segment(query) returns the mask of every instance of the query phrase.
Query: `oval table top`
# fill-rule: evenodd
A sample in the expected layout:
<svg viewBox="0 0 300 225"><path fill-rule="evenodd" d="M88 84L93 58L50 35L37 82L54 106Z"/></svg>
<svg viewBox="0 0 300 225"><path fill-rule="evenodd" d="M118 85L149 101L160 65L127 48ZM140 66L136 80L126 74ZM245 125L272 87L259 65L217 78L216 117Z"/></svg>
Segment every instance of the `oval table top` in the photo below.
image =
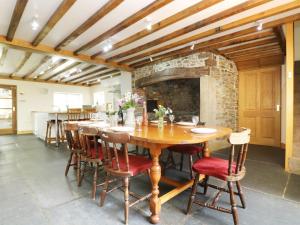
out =
<svg viewBox="0 0 300 225"><path fill-rule="evenodd" d="M197 134L190 131L192 127L175 125L173 126L168 125L164 125L164 128L158 128L156 124L152 125L151 124L147 126L142 126L142 131L138 131L136 128L134 132L130 134L132 139L136 141L142 141L150 143L175 145L173 144L193 144L200 143L230 135L233 129L222 127L208 127L211 128L215 128L217 132L202 134ZM202 125L198 127L203 127Z"/></svg>
<svg viewBox="0 0 300 225"><path fill-rule="evenodd" d="M150 143L171 145L180 144L193 144L200 143L219 138L231 135L232 129L230 128L223 127L219 127L197 126L200 127L213 128L217 131L213 133L197 134L190 131L195 127L188 126L181 126L177 125L171 126L170 124L166 124L163 128L158 128L156 124L151 124L151 123L147 126L142 126L140 131L136 128L133 132L129 132L133 142L134 141L145 142ZM90 122L84 122L86 123L79 122L79 126L90 126L98 128L101 130L110 128L102 125L104 124L99 124L99 128L96 123Z"/></svg>

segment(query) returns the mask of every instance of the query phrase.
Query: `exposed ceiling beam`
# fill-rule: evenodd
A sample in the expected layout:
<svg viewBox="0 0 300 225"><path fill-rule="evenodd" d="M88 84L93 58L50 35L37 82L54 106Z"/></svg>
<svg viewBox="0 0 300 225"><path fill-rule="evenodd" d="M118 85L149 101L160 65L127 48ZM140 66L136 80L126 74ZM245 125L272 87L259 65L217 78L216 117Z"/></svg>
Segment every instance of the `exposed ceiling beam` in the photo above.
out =
<svg viewBox="0 0 300 225"><path fill-rule="evenodd" d="M256 32L255 28L251 28L244 30L225 35L218 38L212 39L195 45L193 51L189 46L177 50L171 51L151 58L154 60L150 63L154 63L159 60L166 59L177 56L183 56L197 52L202 51L208 51L212 49L216 49L236 44L240 44L247 41L250 41L271 36L274 33L271 31L264 31ZM148 58L141 61L139 61L131 65L133 67L139 67L143 65L148 64L151 62Z"/></svg>
<svg viewBox="0 0 300 225"><path fill-rule="evenodd" d="M113 36L119 32L135 23L145 17L157 10L161 8L171 2L173 1L171 0L157 0L142 9L134 14L130 16L112 28L101 34L97 37L82 46L75 51L75 54L79 54L78 53L89 49L100 43L105 40Z"/></svg>
<svg viewBox="0 0 300 225"><path fill-rule="evenodd" d="M76 76L80 74L85 73L87 71L92 69L96 67L96 65L88 65L88 66L82 69L81 72L78 73L71 76L72 77L74 78L74 76ZM64 78L60 80L63 81L68 80L68 78L71 78L69 77L67 78Z"/></svg>
<svg viewBox="0 0 300 225"><path fill-rule="evenodd" d="M24 56L14 72L8 76L11 77L12 77L16 75L22 68L29 59L31 57L32 53L30 52L25 52Z"/></svg>
<svg viewBox="0 0 300 225"><path fill-rule="evenodd" d="M14 37L16 31L20 21L23 13L27 4L28 0L17 0L13 13L11 19L8 30L7 35L6 37L8 41L12 41Z"/></svg>
<svg viewBox="0 0 300 225"><path fill-rule="evenodd" d="M217 28L211 29L200 33L166 45L144 53L138 55L128 59L126 59L127 62L132 60L132 58L144 58L144 57L159 53L185 44L192 43L200 39L226 31L231 29L236 28L249 23L254 23L259 20L279 14L290 10L295 9L300 7L300 0L297 0L290 3L279 6L266 11L261 12L235 21L219 27Z"/></svg>
<svg viewBox="0 0 300 225"><path fill-rule="evenodd" d="M280 51L272 51L268 52L261 52L253 55L241 57L231 58L229 58L235 62L237 62L244 61L254 59L263 58L267 57L274 56L282 55L282 52Z"/></svg>
<svg viewBox="0 0 300 225"><path fill-rule="evenodd" d="M254 0L252 1L248 1L244 3L240 4L236 6L223 11L217 14L211 16L207 18L190 25L175 31L162 37L158 38L154 40L137 47L131 49L114 56L108 58L108 62L119 58L125 57L129 55L134 54L149 48L153 47L170 40L178 37L185 34L201 28L213 23L221 20L241 12L255 7L263 4L270 1L271 0Z"/></svg>
<svg viewBox="0 0 300 225"><path fill-rule="evenodd" d="M77 77L67 81L67 83L77 81L75 80L79 80L90 75L101 72L108 70L109 70L108 68L104 67L102 68L100 68L96 70L94 70L90 72Z"/></svg>
<svg viewBox="0 0 300 225"><path fill-rule="evenodd" d="M68 62L68 60L66 59L62 59L58 60L58 61L54 63L49 65L47 69L44 71L43 72L43 73L38 76L40 78L44 78L48 76L49 74L62 65Z"/></svg>
<svg viewBox="0 0 300 225"><path fill-rule="evenodd" d="M32 68L30 72L29 72L25 75L22 77L24 79L30 77L32 75L34 75L37 70L48 61L52 58L49 56L44 56L36 66Z"/></svg>
<svg viewBox="0 0 300 225"><path fill-rule="evenodd" d="M286 50L286 44L285 35L283 31L282 26L278 26L273 28L275 34L278 39L280 45L283 53L285 56Z"/></svg>
<svg viewBox="0 0 300 225"><path fill-rule="evenodd" d="M263 46L258 46L258 47L247 50L236 52L226 54L227 57L230 58L238 57L246 55L245 56L255 53L256 53L260 51L262 52L272 50L280 50L280 45L279 47L278 43L275 43L275 45Z"/></svg>
<svg viewBox="0 0 300 225"><path fill-rule="evenodd" d="M76 84L80 83L82 83L80 84L85 83L91 80L95 79L100 78L107 75L114 75L120 73L120 71L118 70L112 70L114 71L110 71L105 73L96 74L96 75L82 80L74 83Z"/></svg>
<svg viewBox="0 0 300 225"><path fill-rule="evenodd" d="M225 54L235 52L244 50L267 44L275 43L277 42L277 38L273 37L275 38L270 38L261 40L259 39L254 42L248 43L244 43L240 45L232 47L233 46L228 46L228 49L226 46L226 49L219 50L221 54Z"/></svg>
<svg viewBox="0 0 300 225"><path fill-rule="evenodd" d="M68 50L65 50L55 51L54 48L46 45L40 44L36 46L34 46L29 42L19 39L14 39L11 41L7 41L5 36L0 36L0 44L16 49L19 49L27 51L34 52L47 55L56 56L60 56L66 58L72 59L78 61L86 62L92 64L104 65L105 66L111 68L115 68L127 71L132 71L132 67L131 69L128 65L121 65L115 62L106 62L106 60L98 57L96 59L92 59L89 55L80 54L75 56L73 52Z"/></svg>
<svg viewBox="0 0 300 225"><path fill-rule="evenodd" d="M7 52L8 52L8 48L6 47L4 47L3 46L1 55L0 60L0 66L2 66L3 65L6 58Z"/></svg>
<svg viewBox="0 0 300 225"><path fill-rule="evenodd" d="M15 80L19 80L33 82L45 83L60 84L76 86L86 86L88 85L78 84L67 84L63 82L50 81L46 81L43 79L38 79L28 78L22 79L24 78L18 77L16 76L11 78L6 74L0 74L0 79L6 79Z"/></svg>
<svg viewBox="0 0 300 225"><path fill-rule="evenodd" d="M33 46L37 46L46 36L53 28L57 23L65 14L71 7L76 1L77 0L63 0L63 1L60 5L52 15L36 37L35 38L32 43Z"/></svg>
<svg viewBox="0 0 300 225"><path fill-rule="evenodd" d="M205 0L197 3L173 15L152 25L151 30L145 29L136 33L121 41L113 45L113 48L110 50L114 50L121 47L129 44L148 35L175 23L201 11L214 5L224 0L208 0L210 1ZM104 53L102 49L91 57L95 57Z"/></svg>
<svg viewBox="0 0 300 225"><path fill-rule="evenodd" d="M61 49L69 44L87 30L91 27L102 18L123 2L125 0L113 0L109 1L97 11L82 24L75 30L60 42L55 48L56 51L61 50Z"/></svg>
<svg viewBox="0 0 300 225"><path fill-rule="evenodd" d="M88 86L93 86L101 83L101 81L114 77L120 76L121 74L122 73L117 73L113 75L108 75L101 78L96 79L89 81Z"/></svg>
<svg viewBox="0 0 300 225"><path fill-rule="evenodd" d="M66 67L65 68L50 76L45 79L47 81L53 79L74 68L81 64L83 62L75 62L71 64Z"/></svg>

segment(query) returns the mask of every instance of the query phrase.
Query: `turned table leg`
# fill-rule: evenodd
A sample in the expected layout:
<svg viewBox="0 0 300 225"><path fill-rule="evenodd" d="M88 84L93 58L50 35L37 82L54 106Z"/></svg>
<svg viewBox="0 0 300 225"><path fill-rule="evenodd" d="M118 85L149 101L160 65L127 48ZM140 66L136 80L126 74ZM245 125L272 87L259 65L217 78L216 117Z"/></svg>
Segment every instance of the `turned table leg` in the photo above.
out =
<svg viewBox="0 0 300 225"><path fill-rule="evenodd" d="M205 157L209 157L210 155L210 151L208 147L208 142L207 141L205 142L204 143L203 156Z"/></svg>
<svg viewBox="0 0 300 225"><path fill-rule="evenodd" d="M159 157L161 153L161 149L157 146L150 148L150 153L152 157L152 166L150 172L150 176L152 183L152 194L150 200L150 212L151 210L150 222L155 224L159 222L159 217L161 206L160 200L159 197L159 188L158 184L160 180L161 176L161 168L159 162Z"/></svg>

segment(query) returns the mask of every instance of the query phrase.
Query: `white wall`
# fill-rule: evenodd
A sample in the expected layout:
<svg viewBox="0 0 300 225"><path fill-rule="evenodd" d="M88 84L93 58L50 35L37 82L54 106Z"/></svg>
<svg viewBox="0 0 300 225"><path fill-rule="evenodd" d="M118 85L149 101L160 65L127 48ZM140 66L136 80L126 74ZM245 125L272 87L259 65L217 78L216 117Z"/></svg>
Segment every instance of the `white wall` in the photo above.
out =
<svg viewBox="0 0 300 225"><path fill-rule="evenodd" d="M0 84L15 85L17 86L17 118L18 122L17 127L18 132L27 131L32 131L33 129L32 125L33 125L32 111L53 111L53 93L56 92L81 93L83 97L83 104L91 104L90 88L88 87L72 86L68 85L50 84L34 82L22 81L12 80L0 79Z"/></svg>

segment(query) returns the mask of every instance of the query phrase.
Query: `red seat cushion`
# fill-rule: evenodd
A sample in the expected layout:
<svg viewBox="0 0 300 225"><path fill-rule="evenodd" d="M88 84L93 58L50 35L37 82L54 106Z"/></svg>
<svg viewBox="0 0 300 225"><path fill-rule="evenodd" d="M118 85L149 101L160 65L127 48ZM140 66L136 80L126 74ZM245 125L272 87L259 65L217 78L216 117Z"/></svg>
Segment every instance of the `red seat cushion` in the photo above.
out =
<svg viewBox="0 0 300 225"><path fill-rule="evenodd" d="M205 157L198 160L194 163L192 167L193 171L194 171L200 174L205 175L216 177L220 179L225 180L228 175L228 160L220 159L222 158L209 157ZM236 166L235 162L232 166L232 170L235 171Z"/></svg>
<svg viewBox="0 0 300 225"><path fill-rule="evenodd" d="M178 152L190 155L194 155L203 151L203 147L202 146L187 144L183 144L181 145L175 145L168 148L171 151Z"/></svg>
<svg viewBox="0 0 300 225"><path fill-rule="evenodd" d="M152 164L152 160L149 159L145 157L141 156L129 155L129 171L132 177L133 176L145 172L146 170L151 168ZM120 169L126 171L126 164L125 157L123 154L119 154L119 161Z"/></svg>
<svg viewBox="0 0 300 225"><path fill-rule="evenodd" d="M96 159L96 157L97 153L96 148L93 147L89 150L91 151L87 154L91 157L89 158ZM98 159L102 160L104 157L103 158L103 153L101 145L97 147L99 148L98 152Z"/></svg>

